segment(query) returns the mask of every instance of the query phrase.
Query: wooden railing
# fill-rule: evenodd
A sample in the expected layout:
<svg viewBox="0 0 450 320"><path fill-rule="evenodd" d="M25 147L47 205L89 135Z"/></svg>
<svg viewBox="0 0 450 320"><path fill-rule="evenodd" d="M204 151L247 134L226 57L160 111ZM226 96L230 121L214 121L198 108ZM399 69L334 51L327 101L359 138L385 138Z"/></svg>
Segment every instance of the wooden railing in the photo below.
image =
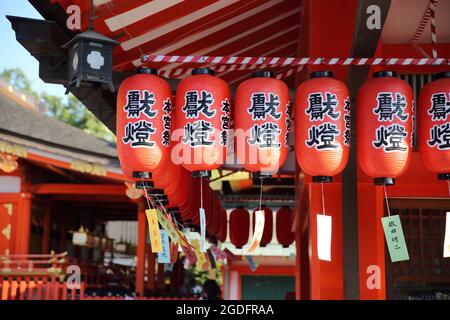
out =
<svg viewBox="0 0 450 320"><path fill-rule="evenodd" d="M52 253L50 254L12 255L0 256L0 300L68 300L80 299L84 294L85 283L81 283L78 289L69 289L66 283L66 269L68 260L65 253L58 254Z"/></svg>
<svg viewBox="0 0 450 320"><path fill-rule="evenodd" d="M0 282L0 300L78 300L84 298L84 283L80 283L80 289L69 289L65 281L60 281L56 277L52 277L22 276L11 276L9 277L4 277Z"/></svg>
<svg viewBox="0 0 450 320"><path fill-rule="evenodd" d="M190 300L195 299L190 297L134 297L123 295L123 293L119 296L115 295L93 296L92 292L96 293L100 292L111 294L108 289L106 272L94 264L82 262L78 259L66 256L66 253L59 254L51 253L53 254L35 255L16 255L0 256L0 300L132 300ZM75 265L79 267L81 272L81 282L78 288L69 288L66 280L67 276L66 272L69 265ZM122 285L130 291L131 279L127 267L112 265L107 268L118 274L124 273L123 277L126 281Z"/></svg>

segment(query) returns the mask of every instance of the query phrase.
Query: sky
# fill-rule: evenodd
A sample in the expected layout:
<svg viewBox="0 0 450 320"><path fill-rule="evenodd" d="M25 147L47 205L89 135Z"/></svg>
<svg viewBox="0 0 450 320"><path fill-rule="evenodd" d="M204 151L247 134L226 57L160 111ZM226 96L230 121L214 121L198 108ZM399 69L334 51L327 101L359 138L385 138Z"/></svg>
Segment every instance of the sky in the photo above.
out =
<svg viewBox="0 0 450 320"><path fill-rule="evenodd" d="M0 38L1 42L0 53L0 71L6 68L13 68L18 67L22 68L28 77L32 82L33 89L38 92L45 92L63 97L64 95L65 89L62 85L48 84L44 83L39 77L39 66L37 60L32 57L20 44L15 38L15 34L11 26L11 23L7 20L6 15L18 16L38 19L42 19L42 17L27 0L0 0Z"/></svg>

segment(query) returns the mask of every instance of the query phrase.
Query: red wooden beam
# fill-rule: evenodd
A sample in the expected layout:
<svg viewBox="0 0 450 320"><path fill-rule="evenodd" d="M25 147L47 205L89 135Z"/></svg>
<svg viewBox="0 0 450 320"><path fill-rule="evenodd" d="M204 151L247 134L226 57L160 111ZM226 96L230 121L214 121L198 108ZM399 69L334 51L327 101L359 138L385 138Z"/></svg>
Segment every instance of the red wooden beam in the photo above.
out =
<svg viewBox="0 0 450 320"><path fill-rule="evenodd" d="M372 184L358 184L358 233L359 251L360 299L365 300L386 300L386 294L385 252L384 235L381 222L381 219L384 215L383 191L381 187L377 187Z"/></svg>
<svg viewBox="0 0 450 320"><path fill-rule="evenodd" d="M55 184L46 183L42 184L32 185L32 192L35 194L60 194L83 195L124 195L126 190L126 186L118 184Z"/></svg>

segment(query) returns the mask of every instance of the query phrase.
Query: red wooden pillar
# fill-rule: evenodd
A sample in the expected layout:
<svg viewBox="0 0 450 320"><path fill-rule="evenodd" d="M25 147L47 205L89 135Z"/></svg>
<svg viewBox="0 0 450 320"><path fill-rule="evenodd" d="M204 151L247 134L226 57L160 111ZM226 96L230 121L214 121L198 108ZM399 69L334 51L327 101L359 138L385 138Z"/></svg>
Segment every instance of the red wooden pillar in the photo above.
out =
<svg viewBox="0 0 450 320"><path fill-rule="evenodd" d="M43 230L44 232L42 237L41 252L42 254L46 254L49 253L50 236L51 228L51 204L47 203L44 208L43 217Z"/></svg>
<svg viewBox="0 0 450 320"><path fill-rule="evenodd" d="M383 189L369 183L365 184L361 183L358 186L358 223L359 233L358 237L359 247L360 292L360 299L365 300L386 300L385 258L385 254L384 235L382 227L381 220L384 214L384 206Z"/></svg>
<svg viewBox="0 0 450 320"><path fill-rule="evenodd" d="M173 266L173 268L171 272L170 273L170 288L172 293L177 294L178 294L179 290L178 279L179 274L178 270L180 263L177 261Z"/></svg>
<svg viewBox="0 0 450 320"><path fill-rule="evenodd" d="M135 282L136 294L139 296L143 296L144 292L144 286L145 264L146 241L147 229L147 224L144 205L138 203L137 222L137 249L136 272L136 284Z"/></svg>
<svg viewBox="0 0 450 320"><path fill-rule="evenodd" d="M155 255L156 254L152 253L152 250L150 242L147 247L147 254L148 258L147 263L147 279L146 288L150 290L153 290L155 286Z"/></svg>
<svg viewBox="0 0 450 320"><path fill-rule="evenodd" d="M59 252L61 252L61 253L66 251L67 247L66 242L67 244L67 221L68 217L66 213L62 210L61 209L60 215L61 213L60 227L61 235L60 233L59 248Z"/></svg>
<svg viewBox="0 0 450 320"><path fill-rule="evenodd" d="M342 195L341 183L330 183L324 184L325 204L326 214L332 216L331 260L332 261L322 261L318 259L317 250L317 214L322 212L322 197L320 184L316 183L308 183L309 193L309 207L310 259L310 296L312 300L328 300L326 299L340 300L344 298L343 267L343 247L342 224L342 207L341 203Z"/></svg>
<svg viewBox="0 0 450 320"><path fill-rule="evenodd" d="M302 299L301 292L301 244L301 230L297 229L295 235L296 252L295 265L295 284L296 300L300 300Z"/></svg>
<svg viewBox="0 0 450 320"><path fill-rule="evenodd" d="M23 192L20 196L18 207L18 213L16 216L16 220L14 234L14 250L13 254L29 254L30 225L31 227L31 208L32 194L28 192Z"/></svg>
<svg viewBox="0 0 450 320"><path fill-rule="evenodd" d="M160 263L158 263L157 272L157 288L161 291L163 291L165 286L164 277L165 272L164 271L164 264Z"/></svg>

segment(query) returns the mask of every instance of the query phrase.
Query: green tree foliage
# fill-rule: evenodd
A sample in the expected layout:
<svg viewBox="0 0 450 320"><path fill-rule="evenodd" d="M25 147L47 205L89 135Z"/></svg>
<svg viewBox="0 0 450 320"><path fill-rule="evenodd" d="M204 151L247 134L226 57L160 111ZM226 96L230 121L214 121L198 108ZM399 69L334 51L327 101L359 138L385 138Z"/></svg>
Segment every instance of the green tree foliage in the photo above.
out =
<svg viewBox="0 0 450 320"><path fill-rule="evenodd" d="M80 128L86 132L108 141L114 141L115 138L112 132L101 122L78 100L74 96L70 94L65 98L48 94L45 92L38 93L32 89L32 84L24 72L19 68L9 68L3 70L0 74L0 78L1 78L8 82L17 90L28 95L33 96L36 100L40 101L41 107L49 116L73 126Z"/></svg>
<svg viewBox="0 0 450 320"><path fill-rule="evenodd" d="M21 92L39 99L39 94L33 90L31 82L26 75L22 69L18 68L8 68L3 70L0 74L0 78L1 78L10 83L12 87Z"/></svg>

